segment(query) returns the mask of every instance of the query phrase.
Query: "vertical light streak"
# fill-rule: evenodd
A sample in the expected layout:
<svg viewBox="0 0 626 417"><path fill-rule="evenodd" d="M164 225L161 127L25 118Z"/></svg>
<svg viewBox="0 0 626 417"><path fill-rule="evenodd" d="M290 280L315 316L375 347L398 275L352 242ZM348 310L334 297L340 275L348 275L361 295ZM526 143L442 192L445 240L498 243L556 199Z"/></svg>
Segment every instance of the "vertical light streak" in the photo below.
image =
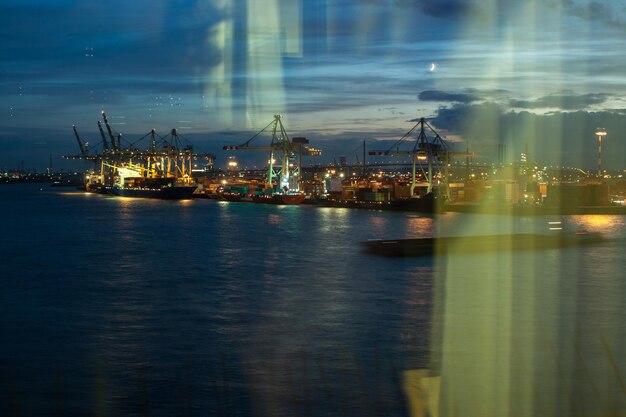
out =
<svg viewBox="0 0 626 417"><path fill-rule="evenodd" d="M577 359L576 330L580 325L576 300L578 281L586 276L564 276L557 262L554 269L547 271L538 261L538 255L495 248L494 254L477 257L451 256L437 258L434 335L433 367L441 376L440 416L491 416L573 415L576 411L574 398L591 386L576 380L587 358ZM459 38L469 45L474 38L479 46L489 39L492 51L485 51L484 74L479 80L486 90L515 92L521 100L532 100L562 91L568 76L563 50L543 51L544 45L563 45L565 32L560 19L546 27L545 4L537 0L515 5L516 11L504 10L500 1L481 2L480 13L468 17ZM466 132L467 137L478 138L486 145L507 144L506 162L518 161L526 146L529 150L528 162L541 161L547 143L557 141L563 154L577 152L576 159L581 161L586 149L572 149L564 135L564 121L547 126L528 122L514 126L502 125L501 121L514 119L486 112L475 105L476 110ZM519 233L518 227L523 221L503 208L500 215L477 215L468 219L459 232L466 235L489 232L503 234ZM456 79L439 80L439 87L448 91L471 87L455 85ZM563 17L566 6L552 2L548 12ZM586 372L601 375L603 371L597 368ZM494 201L490 204L506 206L506 201ZM561 161L550 159L549 164L561 165ZM450 60L461 51L452 50ZM599 380L607 380L608 371ZM603 410L602 405L590 415ZM523 143L513 139L523 137ZM556 74L546 79L548 73Z"/></svg>
<svg viewBox="0 0 626 417"><path fill-rule="evenodd" d="M225 1L218 1L216 7L229 17L221 21L213 28L208 32L206 42L214 45L220 56L219 62L210 68L205 80L203 104L206 111L211 117L217 119L215 122L228 126L232 125L233 121L232 115L234 110L235 104L233 98L233 87L232 83L233 77L233 36L234 26L232 16L232 11L227 5Z"/></svg>
<svg viewBox="0 0 626 417"><path fill-rule="evenodd" d="M285 96L283 80L282 58L280 36L281 24L278 0L248 0L247 17L247 66L245 74L247 78L246 99L246 118L253 127L262 120L267 119L267 114L285 113Z"/></svg>
<svg viewBox="0 0 626 417"><path fill-rule="evenodd" d="M222 1L218 5L227 17L209 33L207 41L215 44L221 55L220 63L210 70L205 89L205 105L208 111L217 113L219 121L228 127L239 129L253 128L273 114L286 112L283 61L283 55L298 56L302 54L302 6L300 1L292 2L283 2L279 0L241 0L231 3Z"/></svg>
<svg viewBox="0 0 626 417"><path fill-rule="evenodd" d="M302 57L303 53L303 15L302 0L280 0L280 5L279 9L280 15L280 25L281 51L285 56L296 57Z"/></svg>

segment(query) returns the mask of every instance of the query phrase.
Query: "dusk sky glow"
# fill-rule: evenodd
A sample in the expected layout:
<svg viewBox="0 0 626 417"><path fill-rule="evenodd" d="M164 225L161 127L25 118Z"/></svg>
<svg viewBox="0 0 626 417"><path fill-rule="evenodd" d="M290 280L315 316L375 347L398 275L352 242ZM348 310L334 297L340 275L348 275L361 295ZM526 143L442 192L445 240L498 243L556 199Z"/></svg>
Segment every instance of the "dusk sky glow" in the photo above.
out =
<svg viewBox="0 0 626 417"><path fill-rule="evenodd" d="M321 161L349 152L363 140L378 148L377 140L397 139L412 127L412 120L424 117L458 148L483 152L487 160L496 143L506 144L507 161L519 160L518 154L527 147L531 159L550 165L574 164L588 170L594 168L595 128L607 128L605 168L615 170L626 169L626 1L534 0L523 2L508 0L387 0L236 0L126 1L22 0L18 2L0 0L2 41L0 71L0 168L12 169L24 161L26 167L46 168L50 154L62 166L60 155L78 153L71 128L74 123L84 137L97 142L97 121L103 109L125 138L141 137L153 127L164 135L174 127L191 140L197 151L217 154L216 166L224 165L228 155L220 150L223 144L240 144L270 122L274 114L280 113L291 136L305 136L326 154Z"/></svg>

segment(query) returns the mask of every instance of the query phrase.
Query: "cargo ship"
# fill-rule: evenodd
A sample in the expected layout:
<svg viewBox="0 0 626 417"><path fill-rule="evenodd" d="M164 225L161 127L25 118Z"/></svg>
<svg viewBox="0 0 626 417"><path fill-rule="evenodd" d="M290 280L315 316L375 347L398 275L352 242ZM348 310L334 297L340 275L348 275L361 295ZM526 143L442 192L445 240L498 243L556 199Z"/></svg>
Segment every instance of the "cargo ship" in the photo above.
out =
<svg viewBox="0 0 626 417"><path fill-rule="evenodd" d="M121 133L115 136L104 111L102 117L108 133L108 138L99 120L98 126L102 140L99 144L102 148L95 151L89 150L86 142L81 139L74 125L73 129L81 154L73 156L65 156L69 159L82 159L94 165L85 176L84 190L89 192L127 197L170 199L191 199L197 187L192 177L192 161L204 158L208 166L213 163L214 155L194 153L192 147L174 129L165 137L158 136L154 129L138 140L127 146L123 146ZM149 137L150 145L144 149L137 148L137 142Z"/></svg>
<svg viewBox="0 0 626 417"><path fill-rule="evenodd" d="M266 204L293 205L301 204L305 199L305 194L301 192L287 192L284 190L280 193L275 192L273 188L266 188L266 184L254 179L246 180L233 180L229 185L227 182L219 187L213 195L212 198L219 200L233 202L240 202Z"/></svg>
<svg viewBox="0 0 626 417"><path fill-rule="evenodd" d="M317 204L327 207L332 207L358 209L394 211L401 211L427 213L434 213L442 210L442 205L437 205L437 201L432 192L420 197L406 198L398 199L377 201L373 200L356 199L350 200L340 200L325 198L317 198Z"/></svg>
<svg viewBox="0 0 626 417"><path fill-rule="evenodd" d="M305 193L297 193L289 194L285 193L277 194L245 194L229 192L223 192L218 195L221 200L235 202L245 202L267 204L290 205L294 205L301 204L305 198Z"/></svg>
<svg viewBox="0 0 626 417"><path fill-rule="evenodd" d="M119 171L124 170L128 171L128 168L118 168L116 179L119 178L110 188L106 189L109 194L125 197L153 198L168 199L188 199L192 198L197 186L191 184L181 183L177 182L174 178L163 177L151 178L146 178L139 176L123 177L119 176Z"/></svg>

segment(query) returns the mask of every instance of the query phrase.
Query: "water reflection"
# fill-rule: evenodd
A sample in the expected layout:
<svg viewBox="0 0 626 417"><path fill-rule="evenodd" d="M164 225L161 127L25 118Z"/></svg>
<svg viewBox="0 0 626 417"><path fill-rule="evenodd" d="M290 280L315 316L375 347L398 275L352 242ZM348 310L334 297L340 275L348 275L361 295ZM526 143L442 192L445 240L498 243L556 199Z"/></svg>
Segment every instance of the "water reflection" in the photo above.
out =
<svg viewBox="0 0 626 417"><path fill-rule="evenodd" d="M429 237L433 235L433 226L434 220L432 217L408 216L407 221L407 235L414 237Z"/></svg>
<svg viewBox="0 0 626 417"><path fill-rule="evenodd" d="M403 316L404 320L401 328L399 337L401 341L402 349L408 352L418 353L412 357L412 359L409 363L405 364L405 368L413 369L427 366L425 360L428 356L430 345L431 330L429 321L424 321L423 317L431 317L433 290L432 283L432 262L426 259L423 264L415 267L409 276L409 286L402 301L405 307Z"/></svg>
<svg viewBox="0 0 626 417"><path fill-rule="evenodd" d="M381 215L375 215L371 217L370 225L373 233L379 235L385 230L388 223L389 219Z"/></svg>
<svg viewBox="0 0 626 417"><path fill-rule="evenodd" d="M416 237L434 229L432 220L403 214L301 207L286 208L201 201L186 205L100 198L78 199L43 193L31 205L19 199L2 207L12 241L3 247L7 259L0 267L5 278L0 296L0 319L6 343L0 345L0 364L6 385L29 382L5 391L27 416L49 414L56 365L61 364L59 415L139 415L181 415L193 413L212 415L407 415L415 392L401 387L405 375L407 388L421 374L409 371L426 368L434 383L420 385L430 393L432 416L471 415L616 415L625 408L622 386L626 344L622 317L626 301L624 247L613 242L580 248L497 252L418 259L389 259L364 255L359 243L373 237ZM493 216L446 213L436 219L437 230L449 234L502 232L506 228L522 231L544 230L551 218L499 219ZM560 218L564 227L576 229L589 217ZM40 248L48 240L55 242L41 251L24 250L35 243ZM624 235L623 220L615 218L616 235Z"/></svg>
<svg viewBox="0 0 626 417"><path fill-rule="evenodd" d="M342 227L345 221L349 216L348 209L336 209L324 207L318 209L317 213L321 216L320 226L322 232L328 232L338 227Z"/></svg>
<svg viewBox="0 0 626 417"><path fill-rule="evenodd" d="M619 215L581 215L577 216L570 216L570 223L581 230L593 230L598 232L609 238L618 237L624 237L616 234L623 230L626 223L626 219L625 216Z"/></svg>

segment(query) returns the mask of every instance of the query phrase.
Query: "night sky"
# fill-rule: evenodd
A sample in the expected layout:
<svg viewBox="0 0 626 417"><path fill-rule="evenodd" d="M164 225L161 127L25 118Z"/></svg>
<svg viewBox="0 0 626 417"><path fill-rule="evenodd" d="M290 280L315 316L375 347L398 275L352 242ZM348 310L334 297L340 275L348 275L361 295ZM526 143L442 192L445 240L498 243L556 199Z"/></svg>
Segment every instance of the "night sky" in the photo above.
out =
<svg viewBox="0 0 626 417"><path fill-rule="evenodd" d="M505 144L507 162L519 160L520 153L528 149L530 159L548 165L574 165L594 170L597 156L596 128L603 127L608 133L603 146L605 169L626 170L626 1L536 0L231 0L126 1L0 0L0 29L2 33L0 68L0 169L25 168L45 169L52 157L54 167L74 167L77 162L63 161L61 155L79 153L72 132L73 123L94 148L100 140L96 123L104 109L116 129L130 142L154 128L163 135L174 127L200 151L217 154L216 166L223 166L229 154L221 150L222 145L243 143L280 113L291 136L305 136L326 154L313 162L325 162L344 154L350 159L364 139L370 148L385 148L380 141L400 138L422 116L460 150L470 149L486 160L493 160L497 144Z"/></svg>

